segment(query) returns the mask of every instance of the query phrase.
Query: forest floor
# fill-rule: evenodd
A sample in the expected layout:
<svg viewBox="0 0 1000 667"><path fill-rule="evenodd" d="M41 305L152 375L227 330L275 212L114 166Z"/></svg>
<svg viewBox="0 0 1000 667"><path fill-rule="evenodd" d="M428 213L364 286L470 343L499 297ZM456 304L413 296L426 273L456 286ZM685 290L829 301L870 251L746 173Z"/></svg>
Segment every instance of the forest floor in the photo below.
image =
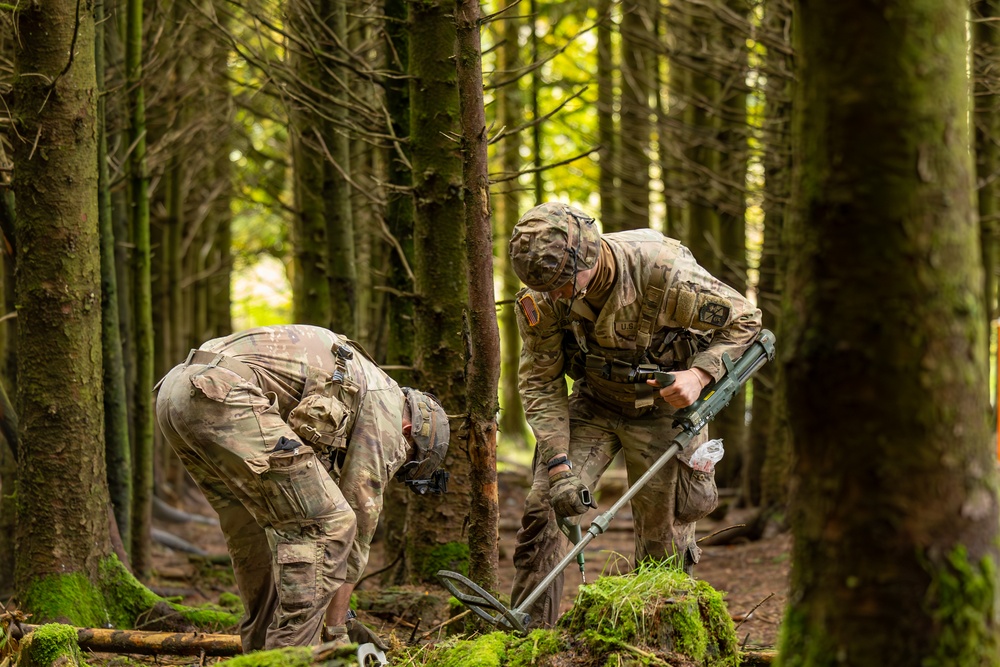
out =
<svg viewBox="0 0 1000 667"><path fill-rule="evenodd" d="M701 561L695 568L695 577L706 581L724 594L741 643L748 649L768 649L777 645L780 622L787 598L791 538L789 534L772 532L758 540L737 542L723 546L704 546ZM220 594L236 591L229 568L156 543L154 547L154 590L186 604L218 603ZM593 540L585 552L587 580L592 581L604 573L627 571L633 550L630 509L626 506L614 520L606 533ZM509 591L514 572L512 560L515 535L528 482L523 470L500 474L501 515L499 552L501 591ZM183 539L211 555L226 555L224 537L217 525L199 522L175 523L154 519L154 527ZM702 520L698 524L699 539L750 520L753 514L751 509L732 508L720 518ZM211 509L197 490L192 490L174 504L188 513L215 516ZM624 479L609 472L598 491L599 503L603 509L609 508ZM385 636L392 629L404 642L410 634L405 623L389 622L362 613L361 617ZM575 564L567 568L562 610L570 608L580 583L579 572ZM154 664L201 665L217 662L220 658L161 657ZM377 570L385 561L380 541L374 543L368 571ZM106 656L93 655L88 659L93 666L123 664ZM361 583L361 591L378 589L375 576ZM153 659L134 656L134 661L154 663Z"/></svg>

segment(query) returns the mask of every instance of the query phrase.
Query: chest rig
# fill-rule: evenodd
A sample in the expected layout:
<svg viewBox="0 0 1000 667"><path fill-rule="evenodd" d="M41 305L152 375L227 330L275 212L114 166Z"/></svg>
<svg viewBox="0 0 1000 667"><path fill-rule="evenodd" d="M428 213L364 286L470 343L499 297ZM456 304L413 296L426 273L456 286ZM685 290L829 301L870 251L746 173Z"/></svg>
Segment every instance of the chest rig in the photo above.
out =
<svg viewBox="0 0 1000 667"><path fill-rule="evenodd" d="M564 350L567 361L568 374L575 380L584 379L588 387L600 398L622 408L640 409L652 406L658 395L658 389L639 379L641 374L653 371L673 371L685 368L687 360L698 350L694 336L685 329L654 330L675 271L666 265L668 247L664 242L657 256L648 282L643 293L641 310L636 327L636 335L629 348L613 348L600 346L587 335L593 328L596 316L584 302L575 302L564 326Z"/></svg>
<svg viewBox="0 0 1000 667"><path fill-rule="evenodd" d="M360 378L353 378L349 363L354 357L354 349L346 342L334 344L331 349L335 362L333 371L312 366L308 367L302 398L299 403L288 415L288 422L293 431L323 459L328 462L328 468L336 479L346 457L350 435L359 412L363 387Z"/></svg>

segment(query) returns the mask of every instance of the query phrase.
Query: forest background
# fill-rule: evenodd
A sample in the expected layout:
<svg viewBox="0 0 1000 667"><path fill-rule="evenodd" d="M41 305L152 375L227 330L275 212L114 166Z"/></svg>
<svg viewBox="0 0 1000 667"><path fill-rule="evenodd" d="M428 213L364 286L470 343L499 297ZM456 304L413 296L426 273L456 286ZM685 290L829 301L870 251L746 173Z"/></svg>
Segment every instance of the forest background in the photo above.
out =
<svg viewBox="0 0 1000 667"><path fill-rule="evenodd" d="M794 628L825 627L817 642L852 642L865 613L830 632L828 603L845 581L877 611L906 589L916 610L908 636L995 654L991 638L997 530L988 346L996 312L997 4L842 1L833 9L776 0L521 1L502 6L440 1L234 0L2 3L2 195L4 327L1 343L5 447L0 447L0 585L43 618L67 615L47 592L68 573L100 593L116 549L140 580L149 575L150 518L155 497L168 502L192 483L153 427L151 387L194 346L235 329L290 320L327 326L360 342L399 382L432 390L453 417L452 493L438 499L391 498L385 519L397 564L387 581L428 581L441 565L465 571L487 588L496 588L497 448L524 461L532 445L515 390L518 343L511 306L518 284L504 252L511 227L526 207L558 198L593 212L605 232L649 226L683 240L709 271L755 298L778 337L781 362L767 367L715 426L728 448L717 481L796 534ZM828 36L832 25L880 46L866 51ZM948 632L947 604L969 611L961 636ZM76 609L68 617L84 625L97 612ZM50 497L62 484L74 490L63 503ZM878 553L860 563L852 556L874 544ZM807 651L806 640L788 640L789 651ZM861 459L870 463L863 473L846 475Z"/></svg>

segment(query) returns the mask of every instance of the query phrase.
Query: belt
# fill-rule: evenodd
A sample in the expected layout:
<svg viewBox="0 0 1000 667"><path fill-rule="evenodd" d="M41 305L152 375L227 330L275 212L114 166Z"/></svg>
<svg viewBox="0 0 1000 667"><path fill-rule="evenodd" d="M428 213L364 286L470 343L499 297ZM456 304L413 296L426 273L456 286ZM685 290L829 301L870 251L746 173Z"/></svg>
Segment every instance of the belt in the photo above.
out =
<svg viewBox="0 0 1000 667"><path fill-rule="evenodd" d="M199 364L224 368L233 372L252 384L257 384L257 377L253 370L247 365L234 358L208 351L192 349L189 354L184 365Z"/></svg>

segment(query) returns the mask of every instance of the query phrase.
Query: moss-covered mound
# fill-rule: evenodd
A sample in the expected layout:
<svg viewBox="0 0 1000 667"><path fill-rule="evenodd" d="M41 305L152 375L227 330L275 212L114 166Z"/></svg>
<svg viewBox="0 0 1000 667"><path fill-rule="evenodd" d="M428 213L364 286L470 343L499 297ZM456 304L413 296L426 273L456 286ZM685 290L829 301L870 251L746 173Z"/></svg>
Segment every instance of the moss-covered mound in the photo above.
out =
<svg viewBox="0 0 1000 667"><path fill-rule="evenodd" d="M738 641L722 595L705 582L696 580L668 564L644 564L628 575L602 578L581 588L573 607L560 619L559 626L579 637L598 653L628 655L645 664L690 664L708 667L726 667L739 665Z"/></svg>
<svg viewBox="0 0 1000 667"><path fill-rule="evenodd" d="M412 653L405 658L394 654L392 662L422 665L426 667L549 667L568 664L560 658L569 647L568 641L563 638L563 633L556 630L536 630L524 637L504 632L495 632L472 639L462 640L455 638L440 643L431 648L405 649L399 653Z"/></svg>
<svg viewBox="0 0 1000 667"><path fill-rule="evenodd" d="M30 634L21 642L19 654L17 658L16 667L75 667L85 665L82 655L77 643L77 631L74 627L62 624L49 624L40 626L35 632Z"/></svg>
<svg viewBox="0 0 1000 667"><path fill-rule="evenodd" d="M213 607L193 608L170 602L152 592L131 575L113 554L100 564L98 581L92 581L80 572L53 575L40 578L31 583L25 596L24 608L32 613L33 621L60 621L80 627L112 627L122 629L130 629L140 626L145 630L176 631L182 632L198 629L218 632L237 625L240 614Z"/></svg>

